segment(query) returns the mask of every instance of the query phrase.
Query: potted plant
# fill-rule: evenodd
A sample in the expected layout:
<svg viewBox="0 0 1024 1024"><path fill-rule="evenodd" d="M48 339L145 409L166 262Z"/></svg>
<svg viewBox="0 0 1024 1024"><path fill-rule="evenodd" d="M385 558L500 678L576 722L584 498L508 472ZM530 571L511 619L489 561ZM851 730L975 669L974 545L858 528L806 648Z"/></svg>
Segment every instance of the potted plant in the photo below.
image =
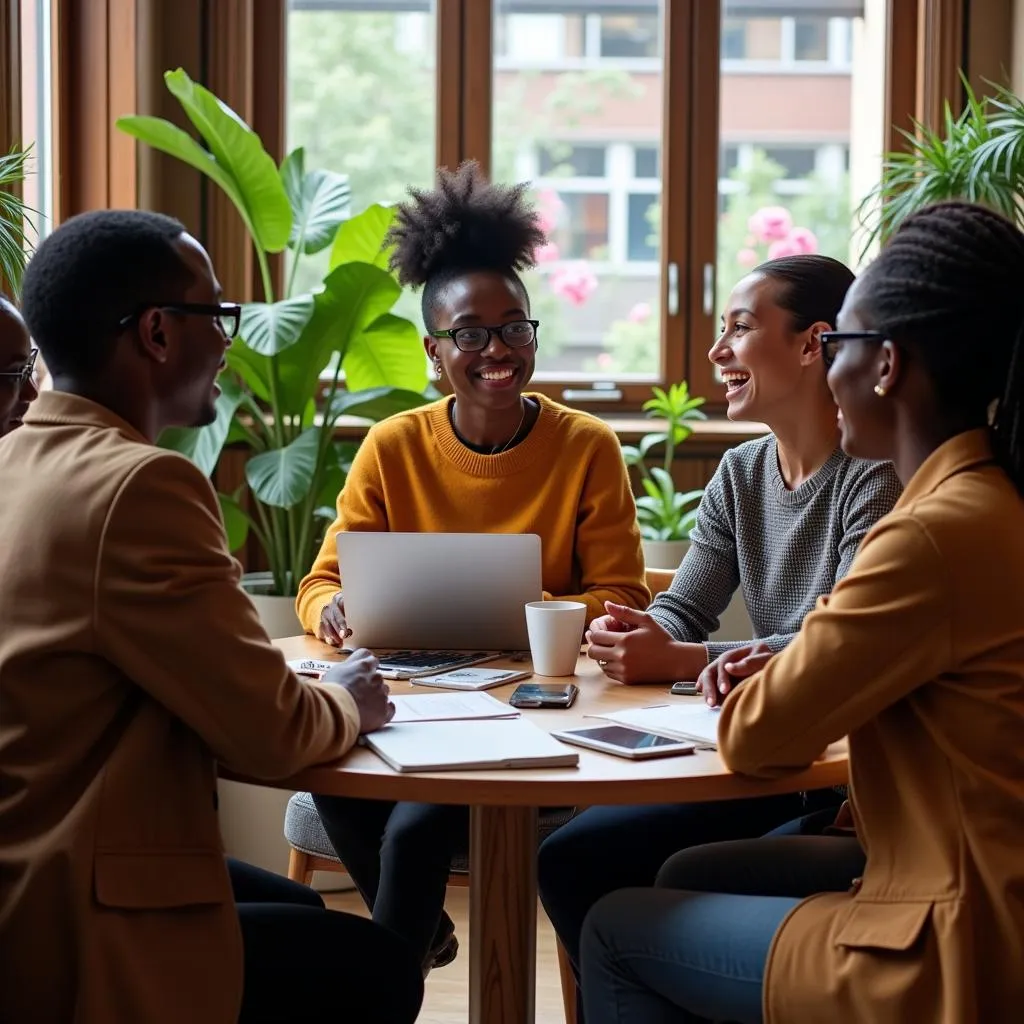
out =
<svg viewBox="0 0 1024 1024"><path fill-rule="evenodd" d="M653 388L653 397L643 404L647 416L664 420L664 427L646 434L636 446L622 446L626 465L637 468L644 494L637 499L637 514L647 568L673 569L678 567L689 544L690 533L696 517L697 506L703 494L702 490L680 492L676 490L671 471L676 448L693 433L688 421L707 418L700 408L705 402L704 397L690 397L687 381L669 386L667 391L657 387ZM660 445L662 449L660 465L648 466L648 459Z"/></svg>
<svg viewBox="0 0 1024 1024"><path fill-rule="evenodd" d="M30 212L17 189L26 176L26 165L30 151L14 148L10 153L0 156L0 284L5 284L16 296L19 292L22 275L27 261L27 253L25 243L25 230Z"/></svg>
<svg viewBox="0 0 1024 1024"><path fill-rule="evenodd" d="M988 205L1024 228L1024 100L1007 87L993 85L994 95L979 99L961 73L966 100L964 110L955 118L947 101L942 134L914 121L914 130L901 132L907 142L907 150L886 155L880 180L858 208L859 221L868 230L864 253L878 241L884 242L907 216L929 204L946 199L962 199Z"/></svg>
<svg viewBox="0 0 1024 1024"><path fill-rule="evenodd" d="M373 421L429 401L427 367L417 326L391 311L402 290L388 270L383 240L394 216L391 209L375 205L350 218L348 178L329 170L305 170L303 149L295 149L278 167L255 132L219 99L179 69L165 74L165 82L206 145L167 120L145 116L121 117L119 129L200 171L217 184L236 206L252 242L262 282L263 300L244 305L240 333L229 348L215 422L201 429L166 431L160 443L189 455L204 472L211 475L225 444L242 444L252 453L245 467L246 484L235 493L220 495L230 547L236 551L252 532L265 554L270 572L246 579L251 593L271 598L257 601L271 637L301 632L293 607L297 586L310 568L356 447L334 439L339 418L350 415ZM299 292L295 288L300 260L330 247L329 271L311 291ZM288 250L292 261L283 293L276 294L268 256Z"/></svg>

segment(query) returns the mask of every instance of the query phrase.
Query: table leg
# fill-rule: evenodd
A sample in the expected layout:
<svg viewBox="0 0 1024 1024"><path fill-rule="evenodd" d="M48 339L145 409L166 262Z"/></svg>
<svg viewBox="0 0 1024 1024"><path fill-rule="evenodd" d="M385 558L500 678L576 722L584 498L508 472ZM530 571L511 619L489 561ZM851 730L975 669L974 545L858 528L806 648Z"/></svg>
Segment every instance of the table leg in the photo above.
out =
<svg viewBox="0 0 1024 1024"><path fill-rule="evenodd" d="M470 863L470 983L469 1024L532 1024L535 1016L536 931L536 866L538 835L537 808L478 806L471 808Z"/></svg>

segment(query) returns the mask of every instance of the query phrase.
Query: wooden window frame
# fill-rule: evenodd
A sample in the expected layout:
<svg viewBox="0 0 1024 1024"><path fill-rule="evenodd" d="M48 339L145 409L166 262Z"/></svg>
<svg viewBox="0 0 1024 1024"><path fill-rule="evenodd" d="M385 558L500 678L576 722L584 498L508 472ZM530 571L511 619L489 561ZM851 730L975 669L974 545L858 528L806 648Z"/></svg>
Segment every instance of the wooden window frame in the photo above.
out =
<svg viewBox="0 0 1024 1024"><path fill-rule="evenodd" d="M59 177L55 206L57 219L100 206L147 206L175 213L207 243L229 290L243 299L257 294L251 255L238 219L224 197L206 183L185 189L180 176L158 173L164 158L143 152L112 126L117 115L138 111L169 115L159 76L164 69L182 64L255 125L275 158L283 156L286 0L182 0L174 6L178 41L166 43L168 25L151 0L53 0L57 64L55 162L76 171ZM579 403L590 412L613 415L634 413L650 393L650 386L687 379L693 391L713 399L710 411L721 411L721 392L705 353L715 332L714 313L705 302L707 265L716 270L717 162L692 158L718 136L720 0L672 0L664 5L663 110L662 115L661 364L658 376L637 382L616 382L621 400ZM491 4L480 0L436 0L436 163L449 166L471 157L490 167L493 79ZM901 142L895 128L910 126L909 113L928 117L952 87L965 52L964 0L888 0L889 40L886 79L887 140L893 149ZM536 388L562 401L566 387L580 387L580 381L540 380ZM13 64L0 27L0 60L8 83ZM18 0L0 0L0 12L9 17Z"/></svg>

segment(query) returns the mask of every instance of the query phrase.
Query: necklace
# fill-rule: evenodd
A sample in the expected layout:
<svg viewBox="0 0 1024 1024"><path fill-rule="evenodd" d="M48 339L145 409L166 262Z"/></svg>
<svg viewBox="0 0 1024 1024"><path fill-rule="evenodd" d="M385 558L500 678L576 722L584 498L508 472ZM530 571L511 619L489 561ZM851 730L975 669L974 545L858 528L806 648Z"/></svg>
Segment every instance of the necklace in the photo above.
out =
<svg viewBox="0 0 1024 1024"><path fill-rule="evenodd" d="M526 416L527 406L526 402L521 399L521 403L523 406L523 411L521 419L515 431L504 445L496 446L491 450L491 456L500 454L506 451L519 434L522 429Z"/></svg>
<svg viewBox="0 0 1024 1024"><path fill-rule="evenodd" d="M449 421L456 436L461 443L472 450L485 455L491 456L503 453L508 449L520 434L525 423L526 416L530 405L527 401L521 399L523 413L518 426L509 439L503 444L496 445L490 449L486 447L477 445L467 441L459 431L455 421L455 402L449 408Z"/></svg>

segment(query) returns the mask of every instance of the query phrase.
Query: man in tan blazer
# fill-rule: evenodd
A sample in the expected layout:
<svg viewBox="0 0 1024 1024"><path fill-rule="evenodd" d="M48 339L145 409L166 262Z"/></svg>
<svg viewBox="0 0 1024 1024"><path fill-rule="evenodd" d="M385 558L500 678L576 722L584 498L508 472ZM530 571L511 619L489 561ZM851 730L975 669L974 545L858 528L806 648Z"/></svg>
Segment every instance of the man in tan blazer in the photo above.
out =
<svg viewBox="0 0 1024 1024"><path fill-rule="evenodd" d="M102 211L71 219L42 243L25 276L23 314L53 374L54 390L41 396L19 430L0 443L0 1020L6 1022L105 1024L307 1020L326 1009L333 1020L412 1022L423 996L419 966L400 940L367 921L327 912L311 889L226 866L216 812L217 760L251 776L275 779L346 754L361 733L380 727L394 713L372 655L362 651L317 684L300 682L268 639L239 583L239 567L227 551L216 495L194 464L153 444L164 428L213 423L216 384L240 309L225 304L206 251L173 219L140 212Z"/></svg>

